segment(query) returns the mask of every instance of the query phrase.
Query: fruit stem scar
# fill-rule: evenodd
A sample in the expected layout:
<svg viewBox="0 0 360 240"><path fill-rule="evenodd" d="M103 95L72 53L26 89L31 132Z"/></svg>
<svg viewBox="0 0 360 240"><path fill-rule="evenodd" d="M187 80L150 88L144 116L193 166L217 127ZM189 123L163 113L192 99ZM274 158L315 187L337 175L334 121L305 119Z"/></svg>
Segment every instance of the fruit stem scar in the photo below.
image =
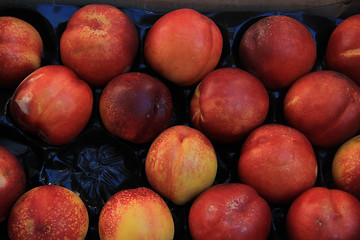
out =
<svg viewBox="0 0 360 240"><path fill-rule="evenodd" d="M292 100L287 103L285 107L295 104L300 98L299 96L295 96Z"/></svg>
<svg viewBox="0 0 360 240"><path fill-rule="evenodd" d="M346 51L341 54L342 55L346 57L356 57L360 55L360 48L356 49L350 49Z"/></svg>

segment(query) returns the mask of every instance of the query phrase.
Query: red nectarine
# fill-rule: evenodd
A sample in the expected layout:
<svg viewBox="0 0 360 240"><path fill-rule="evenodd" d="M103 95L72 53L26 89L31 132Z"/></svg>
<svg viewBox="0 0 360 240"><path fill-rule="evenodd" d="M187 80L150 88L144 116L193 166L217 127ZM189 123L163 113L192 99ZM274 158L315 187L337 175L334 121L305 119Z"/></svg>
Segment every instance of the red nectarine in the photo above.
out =
<svg viewBox="0 0 360 240"><path fill-rule="evenodd" d="M58 65L50 65L39 68L35 71L22 81L22 82L15 91L11 100L10 107L10 113L14 121L25 131L37 135L45 142L52 145L61 145L69 142L79 135L89 121L92 112L93 104L93 94L91 89L87 83L82 80L70 69L64 66Z"/></svg>
<svg viewBox="0 0 360 240"><path fill-rule="evenodd" d="M12 88L17 86L26 76L41 66L41 59L43 51L43 44L42 39L38 31L30 24L20 19L13 17L4 16L0 18L0 87Z"/></svg>
<svg viewBox="0 0 360 240"><path fill-rule="evenodd" d="M141 187L134 189L127 189L119 191L108 200L101 211L99 219L99 235L102 240L113 239L140 240L140 239L157 240L172 240L174 236L174 224L172 215L168 207L163 199L157 193L150 189L145 187Z"/></svg>
<svg viewBox="0 0 360 240"><path fill-rule="evenodd" d="M99 86L103 86L116 76L130 70L138 51L139 42L137 30L130 18L121 10L113 6L102 4L90 4L81 8L73 14L69 20L60 40L60 47L61 59L64 65L72 69L78 74L80 78L86 81L91 85Z"/></svg>
<svg viewBox="0 0 360 240"><path fill-rule="evenodd" d="M307 138L299 131L286 125L276 124L267 124L259 127L250 133L242 146L238 164L238 173L240 181L251 186L264 198L270 202L278 204L288 204L304 191L314 186L317 178L317 160L312 146Z"/></svg>
<svg viewBox="0 0 360 240"><path fill-rule="evenodd" d="M208 17L192 9L179 9L167 13L155 22L146 36L144 44L144 55L147 62L151 67L155 71L168 80L182 86L188 86L193 85L200 81L205 75L216 67L222 54L223 40L221 32L215 23Z"/></svg>
<svg viewBox="0 0 360 240"><path fill-rule="evenodd" d="M100 115L106 129L111 133L130 142L141 143L148 142L152 140L168 126L172 116L173 104L171 94L166 85L159 80L147 74L131 72L120 75L109 82L103 90L100 99L99 107Z"/></svg>
<svg viewBox="0 0 360 240"><path fill-rule="evenodd" d="M248 133L263 123L267 115L269 107L269 97L265 88L262 82L252 75L238 68L221 68L210 73L199 83L191 100L190 107L190 113L192 125L201 131L208 137L213 140L224 142L234 142L244 139Z"/></svg>
<svg viewBox="0 0 360 240"><path fill-rule="evenodd" d="M157 192L177 205L182 205L193 199L200 193L212 185L215 179L217 171L217 159L215 151L210 141L200 131L184 125L178 125L169 128L162 132L152 143L146 157L145 166L145 170L147 178L150 184Z"/></svg>
<svg viewBox="0 0 360 240"><path fill-rule="evenodd" d="M263 81L266 87L271 88L284 88L289 86L297 79L312 70L316 59L316 47L314 39L310 31L302 23L295 19L284 15L273 15L262 18L248 28L242 37L240 42L239 53L241 63L245 69L256 76Z"/></svg>
<svg viewBox="0 0 360 240"><path fill-rule="evenodd" d="M87 234L89 223L89 218L86 206L78 195L66 188L55 185L44 185L30 190L19 198L11 210L8 221L8 231L10 239L14 240L35 239L76 239L80 240L85 238Z"/></svg>

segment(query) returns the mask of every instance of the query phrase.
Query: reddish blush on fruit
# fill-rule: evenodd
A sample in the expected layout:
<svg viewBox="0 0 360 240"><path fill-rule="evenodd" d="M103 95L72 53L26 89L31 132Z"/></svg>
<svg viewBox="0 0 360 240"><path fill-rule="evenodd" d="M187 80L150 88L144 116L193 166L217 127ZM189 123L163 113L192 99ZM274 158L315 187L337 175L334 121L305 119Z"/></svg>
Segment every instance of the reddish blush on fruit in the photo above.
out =
<svg viewBox="0 0 360 240"><path fill-rule="evenodd" d="M359 40L360 36L360 14L356 14L349 17L342 21L334 30L330 36L327 46L326 51L326 65L329 69L340 72L346 75L354 81L360 86L360 44Z"/></svg>
<svg viewBox="0 0 360 240"><path fill-rule="evenodd" d="M103 90L100 99L99 107L100 115L106 129L114 135L131 142L138 143L143 143L152 141L157 135L168 127L171 119L173 108L172 96L166 85L159 80L147 74L135 72L120 75L109 82Z"/></svg>
<svg viewBox="0 0 360 240"><path fill-rule="evenodd" d="M250 132L263 123L267 115L269 107L269 98L267 91L262 82L252 75L238 68L221 68L211 72L199 83L191 100L190 107L190 112L191 122L194 127L198 129L211 139L216 141L225 142L233 142L243 140Z"/></svg>
<svg viewBox="0 0 360 240"><path fill-rule="evenodd" d="M73 14L69 20L60 40L60 50L62 63L76 72L80 78L89 83L90 85L103 87L112 79L122 73L128 72L131 68L138 52L139 42L137 30L131 19L122 11L116 7L104 4L90 4L81 8Z"/></svg>
<svg viewBox="0 0 360 240"><path fill-rule="evenodd" d="M273 15L262 18L250 26L245 32L241 39L239 49L239 56L242 67L262 80L267 88L275 89L288 87L297 79L311 71L315 63L317 51L314 39L308 28L296 19L282 15Z"/></svg>
<svg viewBox="0 0 360 240"><path fill-rule="evenodd" d="M216 67L222 54L223 40L221 32L217 25L208 17L192 9L179 9L170 12L164 15L154 23L146 36L144 44L144 55L145 59L152 69L166 79L180 86L190 86L197 83L208 73Z"/></svg>
<svg viewBox="0 0 360 240"><path fill-rule="evenodd" d="M134 240L138 239L159 240L173 240L175 228L171 211L163 199L157 193L150 189L145 187L140 187L138 188L121 190L110 198L106 203L102 209L99 218L99 235L102 240L113 239L121 239Z"/></svg>
<svg viewBox="0 0 360 240"><path fill-rule="evenodd" d="M338 148L335 154L332 164L332 174L333 180L336 186L340 189L348 192L360 199L360 135L358 135L348 140Z"/></svg>
<svg viewBox="0 0 360 240"><path fill-rule="evenodd" d="M341 73L323 70L310 73L297 80L289 89L284 98L284 114L287 124L297 129L305 134L309 139L313 145L321 147L333 147L338 145L355 135L360 128L360 88L350 79Z"/></svg>
<svg viewBox="0 0 360 240"><path fill-rule="evenodd" d="M192 204L190 210L188 220L190 233L193 240L198 240L203 239L212 240L220 239L224 240L247 239L267 240L270 232L272 217L270 207L266 201L258 195L254 188L244 184L236 183L226 183L212 186L199 195Z"/></svg>
<svg viewBox="0 0 360 240"><path fill-rule="evenodd" d="M317 178L317 160L312 146L308 139L299 131L286 125L276 124L267 124L259 127L250 133L242 146L238 164L238 173L240 181L253 187L263 198L272 203L277 204L288 204L304 191L314 186Z"/></svg>
<svg viewBox="0 0 360 240"><path fill-rule="evenodd" d="M19 198L11 210L8 221L8 232L10 239L14 240L33 239L75 239L84 240L87 234L89 223L89 218L86 206L79 196L70 190L60 186L54 185L44 185L32 189L28 191Z"/></svg>
<svg viewBox="0 0 360 240"><path fill-rule="evenodd" d="M337 189L329 189L322 187L313 187L302 194L291 204L286 217L286 228L289 240L330 240L341 239L354 240L359 239L360 233L360 203L358 199L352 195L344 191Z"/></svg>
<svg viewBox="0 0 360 240"><path fill-rule="evenodd" d="M183 125L176 125L165 130L153 141L147 154L145 164L145 172L149 183L159 194L168 199L177 205L183 205L193 199L203 191L212 185L215 179L217 171L217 157L213 145L206 136L196 129Z"/></svg>
<svg viewBox="0 0 360 240"><path fill-rule="evenodd" d="M5 221L7 218L11 208L20 196L25 192L26 184L26 176L23 167L15 155L6 148L4 146L0 146L0 223Z"/></svg>
<svg viewBox="0 0 360 240"><path fill-rule="evenodd" d="M26 78L22 82L17 88L14 93L10 103L10 113L13 121L22 129L28 133L36 135L47 144L58 146L68 143L77 137L83 130L87 124L92 113L93 103L93 95L92 90L87 83L82 80L70 69L64 66L58 65L47 65L36 70Z"/></svg>
<svg viewBox="0 0 360 240"><path fill-rule="evenodd" d="M15 17L5 16L1 16L0 21L0 88L14 88L29 74L40 67L43 50L43 41L38 31L32 25L25 21Z"/></svg>

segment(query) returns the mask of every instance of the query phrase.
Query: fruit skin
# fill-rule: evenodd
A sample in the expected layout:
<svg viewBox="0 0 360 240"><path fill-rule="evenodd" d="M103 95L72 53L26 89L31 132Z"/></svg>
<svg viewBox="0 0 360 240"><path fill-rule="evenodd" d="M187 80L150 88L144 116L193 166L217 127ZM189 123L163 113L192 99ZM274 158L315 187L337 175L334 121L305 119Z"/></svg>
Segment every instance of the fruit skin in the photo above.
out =
<svg viewBox="0 0 360 240"><path fill-rule="evenodd" d="M91 85L103 87L112 79L118 75L129 71L137 55L139 44L137 29L129 17L123 12L117 8L109 5L101 4L90 4L81 8L73 14L69 20L60 40L60 51L63 64L74 70L78 74L80 78L86 81Z"/></svg>
<svg viewBox="0 0 360 240"><path fill-rule="evenodd" d="M14 154L4 147L5 146L0 146L0 223L6 220L12 206L21 195L25 192L26 184L26 175L24 171L23 167Z"/></svg>
<svg viewBox="0 0 360 240"><path fill-rule="evenodd" d="M255 189L247 185L238 183L227 183L215 185L206 190L197 197L191 206L189 214L189 229L193 240L204 239L210 240L213 239L224 239L222 240L239 239L266 240L270 232L271 223L272 219L270 207L266 201L258 195Z"/></svg>
<svg viewBox="0 0 360 240"><path fill-rule="evenodd" d="M43 44L42 39L38 31L30 24L18 18L7 16L2 16L0 19L0 88L14 88L29 74L41 66L41 59L43 51Z"/></svg>
<svg viewBox="0 0 360 240"><path fill-rule="evenodd" d="M265 88L261 81L252 75L238 68L221 68L211 72L199 83L191 100L190 109L191 122L194 127L198 129L211 139L222 142L234 142L244 139L250 132L263 123L267 115L269 107L269 97Z"/></svg>
<svg viewBox="0 0 360 240"><path fill-rule="evenodd" d="M332 174L333 180L336 186L340 189L348 192L360 199L360 134L347 141L339 147L335 154L332 165Z"/></svg>
<svg viewBox="0 0 360 240"><path fill-rule="evenodd" d="M192 9L180 9L169 12L155 22L146 36L144 44L144 55L145 59L152 69L168 80L180 86L190 86L197 83L208 73L216 67L222 54L223 40L220 30L214 22L206 16Z"/></svg>
<svg viewBox="0 0 360 240"><path fill-rule="evenodd" d="M329 189L322 187L314 187L300 195L291 205L288 211L286 219L286 227L289 240L330 240L341 239L354 240L359 239L360 233L360 201L352 195L344 191L336 189Z"/></svg>
<svg viewBox="0 0 360 240"><path fill-rule="evenodd" d="M251 186L264 198L271 203L280 204L288 204L300 194L306 190L314 186L317 176L317 162L313 148L309 141L302 133L297 130L287 126L279 124L267 124L259 127L249 134L241 149L238 165L238 173L240 181Z"/></svg>
<svg viewBox="0 0 360 240"><path fill-rule="evenodd" d="M346 75L359 85L360 85L360 74L359 70L360 66L360 44L359 40L360 36L360 14L356 14L347 18L340 23L334 30L330 36L328 42L326 50L326 64L327 68L336 71L340 72Z"/></svg>
<svg viewBox="0 0 360 240"><path fill-rule="evenodd" d="M12 118L21 128L27 132L35 134L41 138L46 143L52 145L62 145L69 142L79 135L89 121L92 112L93 102L93 94L91 89L87 83L78 78L74 72L65 66L57 65L50 65L39 68L22 81L15 91L10 104L10 113Z"/></svg>
<svg viewBox="0 0 360 240"><path fill-rule="evenodd" d="M210 141L199 131L193 128L183 125L176 125L165 130L153 141L148 152L145 163L145 172L149 183L157 192L177 205L182 205L190 201L203 191L212 185L215 179L217 171L217 159L215 151Z"/></svg>
<svg viewBox="0 0 360 240"><path fill-rule="evenodd" d="M284 100L284 115L288 124L304 133L314 145L321 147L332 147L337 146L356 134L360 127L360 88L350 79L341 73L323 70L310 73L297 80L290 88L286 94Z"/></svg>
<svg viewBox="0 0 360 240"><path fill-rule="evenodd" d="M150 189L145 187L140 187L140 188L121 190L109 199L104 206L100 214L99 221L99 235L102 240L111 239L124 239L133 240L137 239L162 240L171 240L174 236L174 224L172 215L170 210L163 199L157 193Z"/></svg>
<svg viewBox="0 0 360 240"><path fill-rule="evenodd" d="M101 96L99 105L100 115L106 129L111 133L119 137L135 143L144 143L152 140L169 125L172 116L173 104L171 94L168 88L159 80L149 75L142 73L137 73L133 72L120 75L109 82L103 90Z"/></svg>
<svg viewBox="0 0 360 240"><path fill-rule="evenodd" d="M78 239L76 240L85 239L88 230L89 222L89 216L85 205L79 196L70 190L60 186L54 185L46 185L33 188L20 197L11 210L8 221L8 228L9 238L13 240L22 239Z"/></svg>
<svg viewBox="0 0 360 240"><path fill-rule="evenodd" d="M295 19L287 16L279 15L273 15L260 19L248 28L240 40L239 53L240 61L245 69L262 80L267 88L285 88L291 85L297 79L312 70L316 59L316 47L314 39L310 32L302 23Z"/></svg>

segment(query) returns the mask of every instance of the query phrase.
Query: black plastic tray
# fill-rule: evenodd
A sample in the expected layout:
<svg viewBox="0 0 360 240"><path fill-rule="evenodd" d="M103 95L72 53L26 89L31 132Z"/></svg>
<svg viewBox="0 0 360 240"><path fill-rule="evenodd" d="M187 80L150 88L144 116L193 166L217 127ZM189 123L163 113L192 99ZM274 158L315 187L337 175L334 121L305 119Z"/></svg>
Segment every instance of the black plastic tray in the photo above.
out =
<svg viewBox="0 0 360 240"><path fill-rule="evenodd" d="M12 120L9 113L9 105L14 89L6 90L0 90L0 143L14 153L24 166L27 177L27 190L40 185L55 184L63 186L79 194L88 208L90 223L87 239L99 239L97 228L99 214L105 202L116 192L123 189L144 186L149 187L144 171L144 163L148 149L151 143L141 144L132 144L109 134L103 126L98 110L98 104L102 88L93 88L94 98L93 114L86 128L78 137L68 144L56 147L45 144L35 136L23 132ZM217 68L226 67L241 67L238 58L238 47L241 36L250 25L264 16L278 14L286 15L295 18L307 26L313 35L317 46L317 58L313 71L325 69L324 56L326 45L331 32L342 19L313 16L300 13L266 12L218 12L214 13L204 13L218 25L223 35L224 41L223 53ZM39 31L44 43L44 52L41 65L61 64L59 49L60 37L66 26L67 21L80 6L42 4L25 6L20 8L0 8L0 15L8 15L17 17L30 23ZM140 49L136 60L131 71L138 71L147 73L164 81L171 91L174 103L174 110L170 126L179 124L190 125L189 116L189 102L196 87L178 87L157 75L146 65L142 53L143 42L148 31L152 25L162 14L143 10L131 9L122 9L132 20L136 24L140 39ZM242 142L227 144L213 142L218 158L218 172L214 184L233 182L239 182L236 169ZM331 175L331 164L336 148L324 149L314 147L318 162L318 178L315 186L333 187ZM175 224L175 239L191 239L188 229L187 217L192 201L183 206L177 206L165 199L173 215ZM282 110L283 98L287 89L268 90L270 101L270 107L268 115L264 123L285 123ZM271 205L273 220L269 239L286 239L285 217L289 205ZM0 233L1 239L7 239L7 222L0 223Z"/></svg>

